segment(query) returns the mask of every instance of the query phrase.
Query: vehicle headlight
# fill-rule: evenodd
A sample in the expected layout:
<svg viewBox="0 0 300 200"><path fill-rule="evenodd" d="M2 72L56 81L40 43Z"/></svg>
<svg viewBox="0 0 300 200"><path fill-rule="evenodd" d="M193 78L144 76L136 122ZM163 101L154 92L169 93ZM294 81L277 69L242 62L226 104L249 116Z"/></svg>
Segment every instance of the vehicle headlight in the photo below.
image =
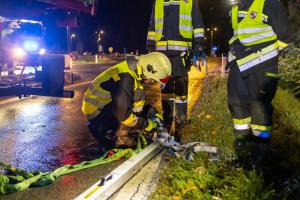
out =
<svg viewBox="0 0 300 200"><path fill-rule="evenodd" d="M24 57L25 53L24 49L18 47L13 49L13 53L14 57L20 58Z"/></svg>
<svg viewBox="0 0 300 200"><path fill-rule="evenodd" d="M39 43L37 41L33 40L26 40L23 44L24 49L29 52L37 52L39 48Z"/></svg>
<svg viewBox="0 0 300 200"><path fill-rule="evenodd" d="M39 50L39 54L41 55L45 54L46 50L46 49L43 48Z"/></svg>

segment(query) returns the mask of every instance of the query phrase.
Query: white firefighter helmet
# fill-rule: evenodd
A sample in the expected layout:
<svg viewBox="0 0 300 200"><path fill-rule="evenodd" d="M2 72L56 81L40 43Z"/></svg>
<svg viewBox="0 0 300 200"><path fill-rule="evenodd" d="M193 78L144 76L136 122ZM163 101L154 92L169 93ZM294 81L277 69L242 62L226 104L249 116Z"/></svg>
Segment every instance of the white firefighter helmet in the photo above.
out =
<svg viewBox="0 0 300 200"><path fill-rule="evenodd" d="M148 79L153 79L163 84L165 84L168 80L170 78L172 69L171 68L171 64L167 56L166 56L162 53L157 52L153 52L145 55L142 55L139 57L138 66L141 66L143 75Z"/></svg>

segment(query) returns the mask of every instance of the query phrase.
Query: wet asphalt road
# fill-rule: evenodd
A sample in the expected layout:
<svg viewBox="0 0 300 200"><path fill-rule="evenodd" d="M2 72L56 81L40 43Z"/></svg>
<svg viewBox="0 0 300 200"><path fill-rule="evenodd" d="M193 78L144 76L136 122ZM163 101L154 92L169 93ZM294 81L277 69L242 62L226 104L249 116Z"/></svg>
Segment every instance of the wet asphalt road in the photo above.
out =
<svg viewBox="0 0 300 200"><path fill-rule="evenodd" d="M70 89L75 90L75 97L72 99L66 99L36 96L18 101L4 104L0 104L0 161L11 164L16 167L31 171L35 170L44 171L51 171L65 164L75 164L85 160L91 160L99 157L100 153L98 145L85 126L87 122L81 111L81 104L83 93L89 84L83 84ZM120 161L115 163L79 172L62 177L53 184L45 187L31 189L10 195L0 196L0 199L70 199L75 197L94 183L102 176L109 172L119 164ZM98 66L84 66L75 67L76 73L80 72L80 67L83 69L82 76L86 80L94 78L111 64Z"/></svg>

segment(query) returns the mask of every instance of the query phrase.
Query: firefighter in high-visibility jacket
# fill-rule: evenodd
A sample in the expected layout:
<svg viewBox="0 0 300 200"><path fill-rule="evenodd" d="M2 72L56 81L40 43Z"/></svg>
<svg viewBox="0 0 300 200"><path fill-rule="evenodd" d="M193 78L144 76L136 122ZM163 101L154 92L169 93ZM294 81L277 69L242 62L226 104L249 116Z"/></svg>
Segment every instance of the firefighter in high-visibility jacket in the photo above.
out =
<svg viewBox="0 0 300 200"><path fill-rule="evenodd" d="M164 121L164 125L166 128L170 128L174 115L173 110L175 107L177 127L181 127L187 121L187 105L188 83L188 67L181 56L185 52L192 50L196 55L203 53L205 41L204 38L204 26L201 13L199 6L199 0L155 0L147 36L147 51L158 51L167 55L170 60L172 67L172 77L162 90L162 101ZM180 139L179 132L175 132L175 139Z"/></svg>
<svg viewBox="0 0 300 200"><path fill-rule="evenodd" d="M275 95L277 89L278 61L278 56L281 50L287 47L288 19L283 5L277 0L232 0L231 19L234 34L229 43L231 47L228 56L229 64L227 65L230 69L228 81L228 103L233 119L234 128L238 142L252 140L260 142L269 142L272 130L272 107L271 102Z"/></svg>
<svg viewBox="0 0 300 200"><path fill-rule="evenodd" d="M158 52L154 52L139 57L127 56L126 60L108 69L99 75L90 85L86 91L83 100L82 110L89 122L88 126L91 132L99 143L108 148L124 146L134 146L136 142L134 138L129 133L130 131L141 130L149 132L155 129L162 121L162 116L151 107L145 104L143 88L143 82L149 79L154 79L162 84L166 78L171 75L171 65L169 59L163 54Z"/></svg>

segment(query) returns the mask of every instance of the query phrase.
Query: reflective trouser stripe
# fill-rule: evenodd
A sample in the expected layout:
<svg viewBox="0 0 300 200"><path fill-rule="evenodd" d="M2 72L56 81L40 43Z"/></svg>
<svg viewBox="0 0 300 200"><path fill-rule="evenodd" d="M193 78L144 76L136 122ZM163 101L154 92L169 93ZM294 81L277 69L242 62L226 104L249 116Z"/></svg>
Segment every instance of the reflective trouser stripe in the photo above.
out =
<svg viewBox="0 0 300 200"><path fill-rule="evenodd" d="M240 124L250 123L251 121L251 117L246 117L248 118L241 119L233 118L233 123Z"/></svg>
<svg viewBox="0 0 300 200"><path fill-rule="evenodd" d="M271 136L272 126L267 126L259 125L251 124L252 132L253 135L261 138L270 138Z"/></svg>
<svg viewBox="0 0 300 200"><path fill-rule="evenodd" d="M278 48L278 44L276 41L276 43L262 49L262 50L255 53L249 55L244 58L237 60L237 63L241 72L246 70L254 66L264 62L272 58L277 56L279 53Z"/></svg>
<svg viewBox="0 0 300 200"><path fill-rule="evenodd" d="M251 124L251 128L254 130L263 131L272 131L272 126L268 126L258 125Z"/></svg>
<svg viewBox="0 0 300 200"><path fill-rule="evenodd" d="M175 101L175 103L182 104L186 104L187 103L187 99L183 100L185 99L181 99L171 98L168 100L173 101Z"/></svg>
<svg viewBox="0 0 300 200"><path fill-rule="evenodd" d="M251 128L250 125L250 123L240 124L238 124L234 123L234 129L239 130L246 130Z"/></svg>
<svg viewBox="0 0 300 200"><path fill-rule="evenodd" d="M234 128L237 130L246 130L251 128L250 124L251 120L251 117L246 117L248 118L241 119L233 118Z"/></svg>
<svg viewBox="0 0 300 200"><path fill-rule="evenodd" d="M145 103L145 101L143 100L135 102L134 101L133 110L132 108L133 112L138 113L136 112L141 112Z"/></svg>

